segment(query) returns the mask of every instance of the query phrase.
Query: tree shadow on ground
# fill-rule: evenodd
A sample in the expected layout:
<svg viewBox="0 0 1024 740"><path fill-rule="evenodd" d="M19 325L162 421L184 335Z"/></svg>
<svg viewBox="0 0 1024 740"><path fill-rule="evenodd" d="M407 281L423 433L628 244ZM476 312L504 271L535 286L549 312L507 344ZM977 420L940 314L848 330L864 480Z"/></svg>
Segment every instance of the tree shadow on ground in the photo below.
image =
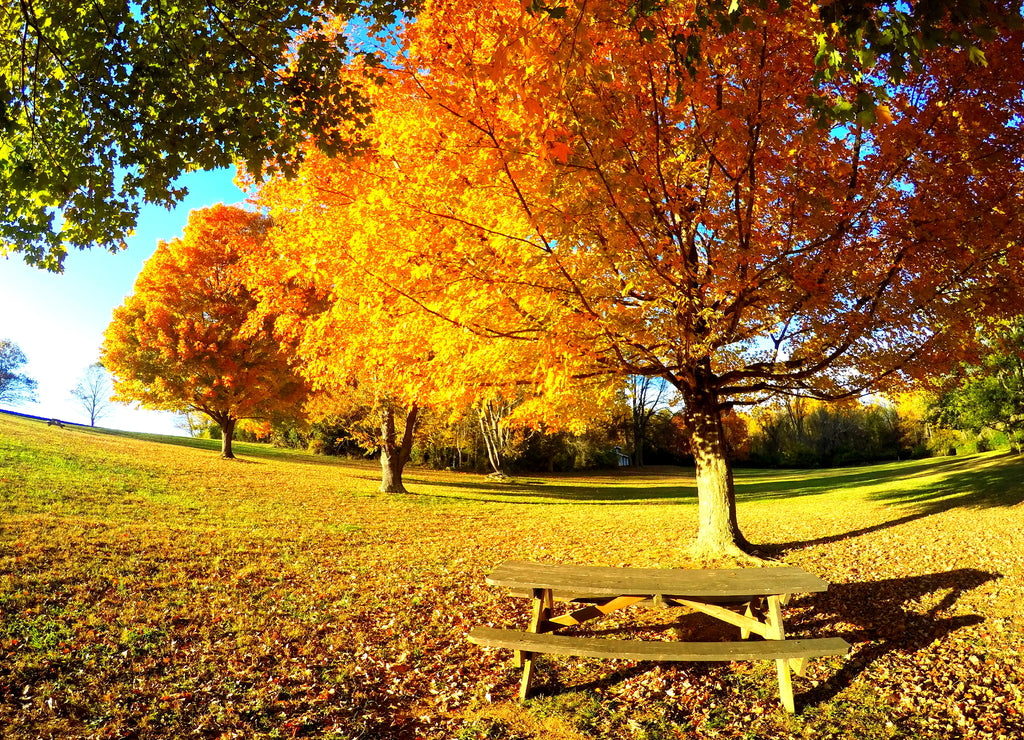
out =
<svg viewBox="0 0 1024 740"><path fill-rule="evenodd" d="M475 494L471 496L446 496L442 493L425 492L421 495L503 503L545 504L582 503L629 505L690 502L696 500L696 490L694 484L685 478L677 484L643 485L621 485L629 478L615 479L615 485L607 487L591 487L578 483L560 483L550 480L534 483L508 482L502 483L483 480L467 481L438 481L405 476L405 482L408 487L424 487L428 489L453 489Z"/></svg>
<svg viewBox="0 0 1024 740"><path fill-rule="evenodd" d="M846 540L855 538L901 525L929 516L933 512L918 511L873 525L852 530L839 534L823 536L818 538L780 543L773 543L757 544L753 546L753 555L768 560L781 560L787 554L791 552L818 546L832 544Z"/></svg>
<svg viewBox="0 0 1024 740"><path fill-rule="evenodd" d="M737 471L736 492L738 501L764 501L835 492L846 487L854 488L931 477L941 473L961 469L965 470L965 478L979 465L978 458L954 458L930 459L864 466L843 470L837 468L805 470Z"/></svg>
<svg viewBox="0 0 1024 740"><path fill-rule="evenodd" d="M941 481L933 482L925 489L890 491L874 495L875 500L912 507L926 515L961 507L975 508L1010 507L1024 502L1024 458L1018 455L1007 453L980 464L976 463L969 468L962 469L954 468Z"/></svg>
<svg viewBox="0 0 1024 740"><path fill-rule="evenodd" d="M962 628L984 622L986 616L978 614L942 616L943 612L951 609L962 595L1002 576L998 573L967 568L943 572L866 582L831 584L827 592L804 597L794 602L794 606L803 605L810 607L801 617L786 626L801 636L839 636L851 643L852 647L841 668L833 676L799 697L803 704L814 704L829 701L852 684L856 677L882 656L893 651L916 652ZM911 608L914 603L942 593L938 602L923 613Z"/></svg>

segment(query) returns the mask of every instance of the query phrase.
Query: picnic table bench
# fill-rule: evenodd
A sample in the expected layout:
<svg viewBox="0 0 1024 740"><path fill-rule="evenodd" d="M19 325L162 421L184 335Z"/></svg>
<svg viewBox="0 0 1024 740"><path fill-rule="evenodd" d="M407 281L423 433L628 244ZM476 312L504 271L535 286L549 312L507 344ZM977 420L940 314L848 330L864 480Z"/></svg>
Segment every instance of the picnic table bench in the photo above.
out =
<svg viewBox="0 0 1024 740"><path fill-rule="evenodd" d="M788 712L795 712L791 671L803 676L808 658L846 654L850 645L841 638L786 639L781 609L793 594L826 591L829 583L797 567L729 569L658 569L575 566L508 561L485 578L488 584L513 588L513 594L532 596L532 618L527 632L478 626L469 633L469 641L482 646L512 649L523 672L519 695L522 701L529 697L535 654L544 653L589 657L663 661L711 661L776 660L781 702ZM738 627L741 641L711 642L623 640L559 634L555 632L642 602L687 607ZM563 615L552 616L555 600L579 607ZM766 639L755 641L747 639L752 633Z"/></svg>

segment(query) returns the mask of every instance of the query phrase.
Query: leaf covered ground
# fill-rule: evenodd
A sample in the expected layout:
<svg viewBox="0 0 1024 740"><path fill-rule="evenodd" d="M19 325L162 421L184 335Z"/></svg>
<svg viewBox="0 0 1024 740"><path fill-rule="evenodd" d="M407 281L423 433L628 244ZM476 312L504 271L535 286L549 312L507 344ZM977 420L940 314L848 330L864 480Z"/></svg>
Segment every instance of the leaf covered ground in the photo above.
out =
<svg viewBox="0 0 1024 740"><path fill-rule="evenodd" d="M377 494L377 466L239 444L240 461L224 461L204 446L172 445L0 416L0 729L3 738L554 738L1024 738L1024 533L1024 461L1000 453L828 471L740 471L740 525L767 556L802 567L833 583L828 593L797 598L785 612L790 635L842 636L854 646L848 656L813 661L807 679L795 679L798 716L781 712L772 664L651 664L547 656L538 660L539 697L522 706L516 700L518 676L506 652L470 646L465 635L473 625L524 626L527 604L483 583L485 574L504 559L642 566L700 567L685 552L697 524L692 474L676 469L520 478L504 484L469 475L412 469L406 477L412 495ZM646 609L594 625L607 632L630 625L649 638L719 629L676 610Z"/></svg>

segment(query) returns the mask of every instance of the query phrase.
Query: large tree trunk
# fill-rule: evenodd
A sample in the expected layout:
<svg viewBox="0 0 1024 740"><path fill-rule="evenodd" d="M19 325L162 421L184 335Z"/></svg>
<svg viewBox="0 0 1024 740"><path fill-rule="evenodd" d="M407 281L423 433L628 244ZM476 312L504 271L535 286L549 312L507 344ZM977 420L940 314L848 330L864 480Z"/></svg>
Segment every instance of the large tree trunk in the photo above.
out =
<svg viewBox="0 0 1024 740"><path fill-rule="evenodd" d="M690 434L692 452L695 458L699 524L697 536L690 549L699 557L720 557L724 556L747 558L750 546L740 530L737 520L734 485L731 465L727 458L721 407L714 391L686 390L684 394L687 422Z"/></svg>
<svg viewBox="0 0 1024 740"><path fill-rule="evenodd" d="M234 433L237 420L229 417L219 422L222 433L222 452L221 457L227 459L235 459L232 447Z"/></svg>
<svg viewBox="0 0 1024 740"><path fill-rule="evenodd" d="M404 466L410 460L415 428L420 408L413 403L407 414L404 431L399 441L395 421L395 410L391 405L385 405L381 419L381 451L380 455L381 471L381 483L379 491L385 493L407 493L402 478Z"/></svg>

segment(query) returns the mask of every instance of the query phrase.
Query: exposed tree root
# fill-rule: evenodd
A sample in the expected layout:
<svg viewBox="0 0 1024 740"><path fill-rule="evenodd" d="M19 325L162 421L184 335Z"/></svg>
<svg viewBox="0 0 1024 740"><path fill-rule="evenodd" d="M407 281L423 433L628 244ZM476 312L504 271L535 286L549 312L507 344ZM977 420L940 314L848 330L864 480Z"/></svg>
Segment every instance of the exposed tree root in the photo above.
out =
<svg viewBox="0 0 1024 740"><path fill-rule="evenodd" d="M754 548L747 543L748 550L735 543L724 544L702 542L698 540L689 546L688 551L692 558L704 565L711 567L764 567L778 561L758 556Z"/></svg>

